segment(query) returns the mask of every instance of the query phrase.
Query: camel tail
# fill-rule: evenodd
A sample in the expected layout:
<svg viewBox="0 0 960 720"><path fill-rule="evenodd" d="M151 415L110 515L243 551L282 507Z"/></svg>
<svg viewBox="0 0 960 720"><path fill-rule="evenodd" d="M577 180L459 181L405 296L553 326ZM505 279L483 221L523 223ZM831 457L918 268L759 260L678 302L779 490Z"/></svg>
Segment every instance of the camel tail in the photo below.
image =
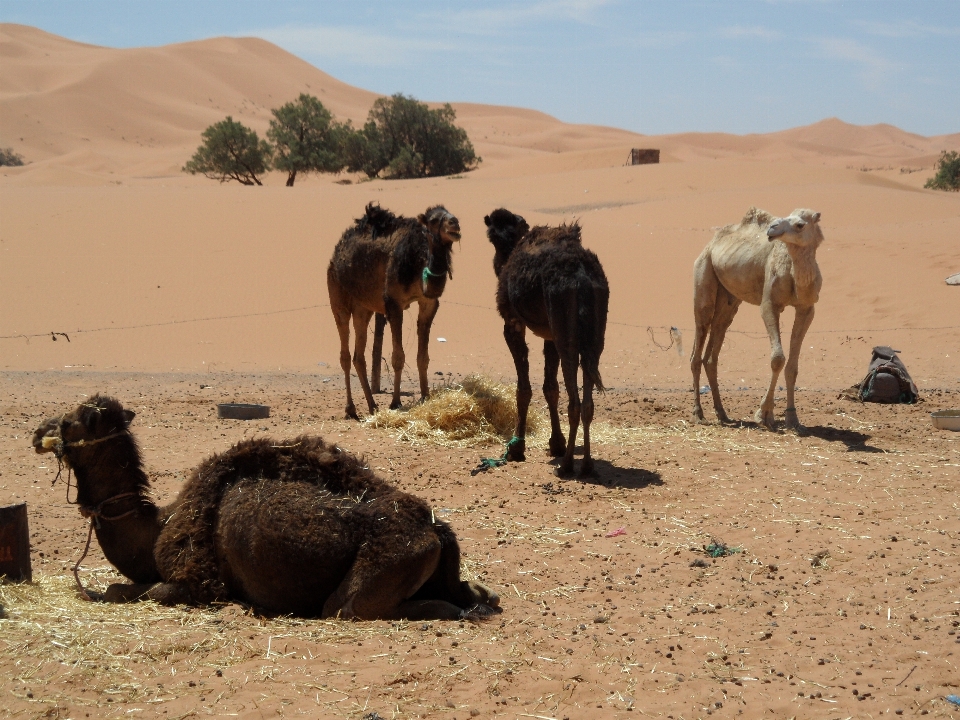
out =
<svg viewBox="0 0 960 720"><path fill-rule="evenodd" d="M598 283L581 268L578 274L577 291L578 310L577 321L577 330L581 367L585 378L589 376L598 391L605 391L599 369L599 361L603 350L608 307L609 291L604 279L603 284Z"/></svg>

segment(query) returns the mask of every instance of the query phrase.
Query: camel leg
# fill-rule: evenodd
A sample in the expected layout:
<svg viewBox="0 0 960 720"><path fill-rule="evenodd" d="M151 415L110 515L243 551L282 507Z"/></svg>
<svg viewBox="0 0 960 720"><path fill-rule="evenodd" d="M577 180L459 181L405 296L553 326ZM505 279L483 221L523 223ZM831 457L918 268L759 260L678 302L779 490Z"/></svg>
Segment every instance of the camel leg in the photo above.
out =
<svg viewBox="0 0 960 720"><path fill-rule="evenodd" d="M793 429L802 434L806 431L799 421L795 406L794 394L799 365L799 358L804 338L814 316L815 306L811 305L806 307L797 307L791 337L789 354L785 368L786 391L787 395L786 399L785 422L787 428Z"/></svg>
<svg viewBox="0 0 960 720"><path fill-rule="evenodd" d="M376 313L374 317L374 337L372 349L371 378L371 389L373 394L379 394L381 390L382 350L384 332L387 322L385 316L380 313Z"/></svg>
<svg viewBox="0 0 960 720"><path fill-rule="evenodd" d="M368 326L372 312L364 308L354 308L353 319L354 329L356 337L353 359L353 364L357 374L371 415L376 411L376 407L368 380L365 352Z"/></svg>
<svg viewBox="0 0 960 720"><path fill-rule="evenodd" d="M402 332L403 310L392 298L385 298L386 318L390 325L392 338L392 349L391 364L394 371L394 386L390 409L397 409L401 407L400 390L402 372L405 361L405 355L402 343Z"/></svg>
<svg viewBox="0 0 960 720"><path fill-rule="evenodd" d="M560 425L558 408L559 396L559 385L557 380L560 358L556 346L553 341L545 340L544 345L544 357L545 361L543 391L549 410L551 425L551 435L549 441L549 454L554 457L558 457L564 455L566 451L566 443Z"/></svg>
<svg viewBox="0 0 960 720"><path fill-rule="evenodd" d="M102 594L89 590L85 591L93 600L114 603L125 603L146 600L151 600L167 606L190 603L190 595L184 586L174 583L115 583L108 586L107 590Z"/></svg>
<svg viewBox="0 0 960 720"><path fill-rule="evenodd" d="M334 309L334 317L340 340L340 364L345 376L345 384L347 399L345 418L359 420L352 396L350 371L351 367L351 358L349 350L349 330L350 314L349 309L335 305L332 290L331 293L331 305Z"/></svg>
<svg viewBox="0 0 960 720"><path fill-rule="evenodd" d="M574 453L581 414L581 406L577 381L577 374L579 366L579 359L576 353L561 353L560 358L565 388L568 396L568 413L569 433L566 451L559 467L556 471L557 477L565 477L573 474L574 464Z"/></svg>
<svg viewBox="0 0 960 720"><path fill-rule="evenodd" d="M343 581L325 603L322 613L323 617L355 618L363 620L386 619L458 619L464 614L464 610L449 602L437 599L408 600L436 571L441 555L441 544L435 535L425 532L422 536L410 538L405 554L385 561L379 550L361 550ZM371 547L380 545L372 542Z"/></svg>
<svg viewBox="0 0 960 720"><path fill-rule="evenodd" d="M588 373L583 372L583 398L581 408L581 420L583 425L584 447L584 455L578 477L585 478L595 476L594 462L591 455L590 440L590 427L594 414L594 405L592 394L594 385L593 380Z"/></svg>
<svg viewBox="0 0 960 720"><path fill-rule="evenodd" d="M725 334L732 322L738 310L741 301L732 296L725 288L720 287L717 296L716 308L711 323L710 335L704 352L703 361L711 391L715 411L719 421L723 423L730 423L729 418L723 407L719 391L718 376L718 359L725 338Z"/></svg>
<svg viewBox="0 0 960 720"><path fill-rule="evenodd" d="M532 391L529 376L528 348L525 339L525 327L520 325L518 330L508 320L504 327L504 336L514 361L518 377L516 397L518 420L514 436L507 448L507 459L511 461L525 461L525 436L528 408L532 395Z"/></svg>
<svg viewBox="0 0 960 720"><path fill-rule="evenodd" d="M780 328L780 315L783 308L776 308L769 299L764 299L761 305L761 315L769 335L771 346L771 378L769 388L756 415L757 422L761 422L771 430L774 426L774 398L777 381L785 363L785 358L782 347Z"/></svg>
<svg viewBox="0 0 960 720"><path fill-rule="evenodd" d="M696 261L694 267L694 299L695 333L691 358L691 369L693 381L694 399L693 420L704 424L705 420L700 397L700 382L704 345L711 330L711 322L715 312L719 282L713 270L709 254L704 252Z"/></svg>
<svg viewBox="0 0 960 720"><path fill-rule="evenodd" d="M429 361L429 343L431 326L439 308L439 301L435 299L420 299L419 304L419 310L417 323L418 345L417 363L420 383L421 400L425 400L429 394L429 390L427 374Z"/></svg>

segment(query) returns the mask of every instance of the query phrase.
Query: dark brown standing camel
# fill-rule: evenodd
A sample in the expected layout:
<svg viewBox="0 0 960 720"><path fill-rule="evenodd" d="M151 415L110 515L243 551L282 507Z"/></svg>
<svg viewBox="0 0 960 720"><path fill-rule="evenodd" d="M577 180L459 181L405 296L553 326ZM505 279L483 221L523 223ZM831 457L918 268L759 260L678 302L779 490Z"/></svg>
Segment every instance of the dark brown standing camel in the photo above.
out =
<svg viewBox="0 0 960 720"><path fill-rule="evenodd" d="M517 398L518 420L516 432L507 449L507 460L525 460L525 436L528 407L532 396L525 332L527 328L544 340L545 373L543 391L548 404L551 422L550 454L564 457L556 473L562 477L573 473L575 443L579 424L582 418L584 433L584 455L579 476L586 477L595 473L590 450L590 425L594 414L593 389L604 390L598 364L603 348L609 296L607 279L596 255L582 246L579 224L530 228L523 217L499 208L485 218L488 237L495 248L494 270L498 278L497 307L504 321L504 336L513 357L518 375ZM565 441L560 425L558 412L559 388L557 377L558 365L562 370L568 401L569 438ZM583 399L581 404L577 384L578 365L583 370Z"/></svg>
<svg viewBox="0 0 960 720"><path fill-rule="evenodd" d="M90 517L105 557L134 584L112 584L101 599L115 603L148 598L164 604L203 604L223 599L245 602L268 611L310 617L372 619L452 619L490 615L500 603L497 596L481 584L460 580L460 548L451 526L436 519L427 503L379 479L361 459L317 437L303 436L280 442L264 438L246 440L206 460L191 474L173 504L160 508L150 499L150 485L135 438L129 429L134 414L114 399L96 394L71 412L43 423L32 436L37 453L52 452L76 475L76 501L83 516Z"/></svg>
<svg viewBox="0 0 960 720"><path fill-rule="evenodd" d="M429 333L448 277L452 278L452 244L460 239L459 220L440 205L432 207L415 219L398 216L370 202L363 216L344 232L334 251L327 274L330 303L341 341L340 363L345 375L347 397L346 414L348 418L359 419L352 397L350 375L349 324L352 317L356 337L353 361L370 413L374 414L376 406L367 376L365 353L367 327L373 313L382 314L390 325L393 342L391 363L395 374L391 409L400 408L400 380L405 358L402 342L403 311L416 301L419 306L417 325L418 339L417 362L422 400L430 394L427 380ZM379 352L374 352L375 373L379 390ZM383 323L378 323L378 329L382 336Z"/></svg>

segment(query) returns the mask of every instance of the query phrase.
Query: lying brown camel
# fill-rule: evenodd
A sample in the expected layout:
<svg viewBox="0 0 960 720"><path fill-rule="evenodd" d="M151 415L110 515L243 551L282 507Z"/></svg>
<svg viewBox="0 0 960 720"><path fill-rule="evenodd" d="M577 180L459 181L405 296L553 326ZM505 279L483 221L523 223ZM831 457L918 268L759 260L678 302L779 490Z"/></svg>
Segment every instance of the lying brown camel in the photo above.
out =
<svg viewBox="0 0 960 720"><path fill-rule="evenodd" d="M383 314L390 325L393 342L391 363L395 374L391 409L400 408L400 380L405 358L402 342L403 311L416 301L419 305L417 362L422 400L430 394L427 378L429 333L448 277L452 278L452 243L460 239L460 222L442 206L433 206L415 219L398 216L370 202L363 216L344 232L334 251L327 274L330 303L341 341L340 363L345 375L347 398L346 417L359 419L352 397L350 375L349 324L352 317L356 337L353 361L370 413L376 409L367 375L365 352L367 327L373 313ZM379 343L373 358L379 387ZM378 331L382 337L383 324L378 324Z"/></svg>
<svg viewBox="0 0 960 720"><path fill-rule="evenodd" d="M785 364L786 394L785 424L788 428L803 431L796 412L794 394L803 339L812 321L822 282L815 252L824 239L819 224L820 212L798 208L788 217L776 218L758 208L750 208L740 223L720 228L694 263L694 306L696 330L691 362L694 390L694 419L704 422L699 390L701 364L705 368L717 417L723 423L730 422L720 400L717 378L717 361L725 335L742 301L758 305L771 342L771 378L769 387L755 418L771 429L774 425L774 394L779 375ZM784 357L780 329L780 316L784 308L791 305L796 308L788 360Z"/></svg>
<svg viewBox="0 0 960 720"><path fill-rule="evenodd" d="M584 434L584 456L579 475L586 477L595 473L590 448L590 426L594 413L593 388L604 390L599 370L599 361L603 349L609 297L608 283L597 256L582 246L579 224L530 228L524 218L505 209L497 209L485 218L488 237L495 248L494 270L498 278L497 307L504 321L504 336L513 357L518 375L517 398L518 420L516 432L507 449L507 460L524 460L527 411L532 396L525 332L527 328L544 340L545 373L543 391L548 404L551 421L550 454L564 457L556 473L561 476L572 474L575 465L573 458L578 427L582 418ZM568 400L569 437L565 442L559 422L558 403L559 399L558 366L562 369ZM583 399L581 404L577 382L578 366L583 370Z"/></svg>
<svg viewBox="0 0 960 720"><path fill-rule="evenodd" d="M242 441L225 452L211 456L195 469L172 504L159 508L150 498L150 485L135 438L128 428L135 415L114 399L96 394L67 414L47 420L34 432L33 445L38 453L53 452L76 475L77 503L83 516L90 517L105 557L134 584L112 584L101 599L117 603L144 598L167 604L201 604L219 600L237 600L274 612L307 616L367 619L454 619L492 614L499 603L498 596L481 584L460 580L460 548L452 528L436 519L425 501L400 491L373 473L365 462L318 437L302 436L282 443L264 438Z"/></svg>

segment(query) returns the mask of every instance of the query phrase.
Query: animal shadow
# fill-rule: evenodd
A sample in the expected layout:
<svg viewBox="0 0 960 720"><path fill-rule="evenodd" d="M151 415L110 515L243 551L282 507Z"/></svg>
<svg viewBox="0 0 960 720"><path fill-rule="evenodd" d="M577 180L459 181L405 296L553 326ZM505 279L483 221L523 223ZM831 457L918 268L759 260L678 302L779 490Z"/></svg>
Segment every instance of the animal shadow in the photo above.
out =
<svg viewBox="0 0 960 720"><path fill-rule="evenodd" d="M617 487L629 489L643 489L650 486L662 486L664 482L661 473L640 468L621 467L602 459L594 458L595 475L591 477L575 477L568 480L580 482L585 485L596 485L606 487ZM561 458L556 458L551 464L555 466L559 466Z"/></svg>
<svg viewBox="0 0 960 720"><path fill-rule="evenodd" d="M882 453L884 451L879 448L865 444L872 436L859 432L823 426L807 426L806 430L809 435L830 442L841 442L846 445L848 452Z"/></svg>

